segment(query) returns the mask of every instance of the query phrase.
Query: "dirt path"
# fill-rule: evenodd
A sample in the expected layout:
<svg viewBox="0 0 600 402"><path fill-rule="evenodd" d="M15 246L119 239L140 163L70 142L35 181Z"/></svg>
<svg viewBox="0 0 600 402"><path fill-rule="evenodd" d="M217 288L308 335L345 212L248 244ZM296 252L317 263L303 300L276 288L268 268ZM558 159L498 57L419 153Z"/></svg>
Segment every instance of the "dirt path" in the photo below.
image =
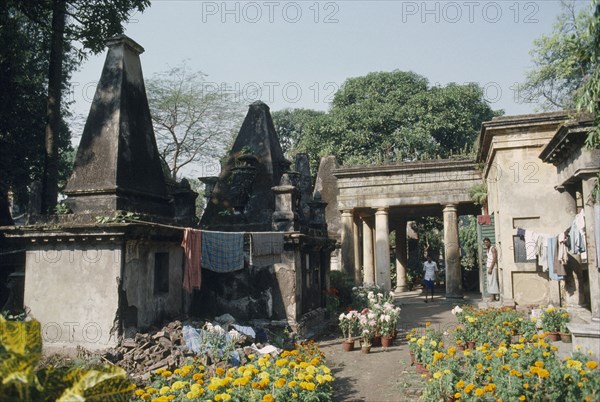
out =
<svg viewBox="0 0 600 402"><path fill-rule="evenodd" d="M457 323L450 311L457 304L448 302L442 297L436 297L434 302L425 303L419 292L410 292L397 299L397 304L402 307L400 325L400 332L393 347L385 349L380 347L372 348L370 354L362 354L358 348L351 352L342 352L341 338L336 338L339 333L334 327L331 337L320 342L321 348L326 355L328 366L332 368L336 379L334 383L334 401L400 402L405 401L417 401L421 393L421 389L424 381L411 365L405 334L412 328L424 328L426 322L430 322L434 328L442 330L455 326ZM460 304L474 301L467 296Z"/></svg>

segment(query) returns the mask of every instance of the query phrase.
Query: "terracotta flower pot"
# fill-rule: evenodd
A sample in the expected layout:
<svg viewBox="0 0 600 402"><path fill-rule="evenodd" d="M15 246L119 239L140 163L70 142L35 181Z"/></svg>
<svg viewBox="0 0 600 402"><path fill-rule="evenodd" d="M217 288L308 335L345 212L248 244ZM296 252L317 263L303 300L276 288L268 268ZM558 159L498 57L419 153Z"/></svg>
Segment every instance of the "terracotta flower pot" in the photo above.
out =
<svg viewBox="0 0 600 402"><path fill-rule="evenodd" d="M560 338L563 343L572 343L572 334L570 333L562 333L561 331L560 336Z"/></svg>
<svg viewBox="0 0 600 402"><path fill-rule="evenodd" d="M355 341L353 340L347 340L347 339L342 342L343 351L345 352L349 352L354 350L355 345Z"/></svg>
<svg viewBox="0 0 600 402"><path fill-rule="evenodd" d="M371 344L373 347L377 347L381 346L381 338L383 338L379 335L371 338Z"/></svg>
<svg viewBox="0 0 600 402"><path fill-rule="evenodd" d="M431 376L430 372L424 367L422 363L418 362L417 362L415 366L417 373L421 374L425 374L429 379Z"/></svg>
<svg viewBox="0 0 600 402"><path fill-rule="evenodd" d="M555 342L560 340L560 334L557 332L550 332L545 336L549 339L548 340Z"/></svg>
<svg viewBox="0 0 600 402"><path fill-rule="evenodd" d="M416 363L415 354L411 351L409 351L410 356L411 360L411 365L414 365Z"/></svg>
<svg viewBox="0 0 600 402"><path fill-rule="evenodd" d="M370 353L371 347L371 345L366 346L364 345L362 346L361 347L361 352L366 354Z"/></svg>
<svg viewBox="0 0 600 402"><path fill-rule="evenodd" d="M393 342L394 340L392 336L382 336L381 341L381 346L387 348L393 346Z"/></svg>

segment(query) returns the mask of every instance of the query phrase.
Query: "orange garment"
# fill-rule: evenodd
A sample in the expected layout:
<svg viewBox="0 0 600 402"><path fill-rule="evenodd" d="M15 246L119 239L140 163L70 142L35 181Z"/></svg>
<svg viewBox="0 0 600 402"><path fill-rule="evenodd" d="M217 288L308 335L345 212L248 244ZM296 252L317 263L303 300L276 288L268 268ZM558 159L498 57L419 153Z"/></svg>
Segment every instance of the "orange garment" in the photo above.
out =
<svg viewBox="0 0 600 402"><path fill-rule="evenodd" d="M201 283L201 230L186 228L184 232L183 240L181 244L184 250L185 266L184 270L183 287L186 291L190 292L194 289L200 289Z"/></svg>

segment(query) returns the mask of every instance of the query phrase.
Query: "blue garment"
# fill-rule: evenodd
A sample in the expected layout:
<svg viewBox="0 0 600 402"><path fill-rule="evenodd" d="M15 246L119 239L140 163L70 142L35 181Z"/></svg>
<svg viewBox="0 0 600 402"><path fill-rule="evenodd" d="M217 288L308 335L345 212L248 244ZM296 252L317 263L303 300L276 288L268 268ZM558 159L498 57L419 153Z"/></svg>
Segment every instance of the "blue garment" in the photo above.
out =
<svg viewBox="0 0 600 402"><path fill-rule="evenodd" d="M563 277L556 274L555 270L555 266L558 262L558 239L557 235L552 237L548 237L547 242L547 252L548 270L550 279L558 281L563 279Z"/></svg>
<svg viewBox="0 0 600 402"><path fill-rule="evenodd" d="M244 242L244 232L228 232L202 231L202 267L209 270L217 272L231 272L244 269L244 252L243 248Z"/></svg>

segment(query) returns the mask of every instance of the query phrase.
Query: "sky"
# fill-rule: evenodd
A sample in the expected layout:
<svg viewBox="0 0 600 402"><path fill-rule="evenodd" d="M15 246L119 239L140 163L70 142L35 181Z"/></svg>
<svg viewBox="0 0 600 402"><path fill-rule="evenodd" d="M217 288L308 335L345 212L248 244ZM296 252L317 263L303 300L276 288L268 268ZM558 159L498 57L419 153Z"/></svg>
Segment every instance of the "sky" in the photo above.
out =
<svg viewBox="0 0 600 402"><path fill-rule="evenodd" d="M188 1L154 0L145 13L135 13L124 32L146 50L140 57L145 79L185 62L190 69L203 71L211 88L231 88L241 93L241 101L249 104L258 99L268 104L272 111L290 108L328 109L333 95L346 79L377 71L413 71L427 78L431 85L474 82L482 86L492 109L504 109L507 115L525 114L536 111L537 103L525 103L519 95L519 85L532 65L530 51L536 38L552 32L552 26L561 10L560 1L372 1L360 0L338 1ZM88 112L107 52L105 52L89 58L73 76L70 97L75 101L73 109L76 118L84 119ZM589 0L578 0L580 6L588 6Z"/></svg>

